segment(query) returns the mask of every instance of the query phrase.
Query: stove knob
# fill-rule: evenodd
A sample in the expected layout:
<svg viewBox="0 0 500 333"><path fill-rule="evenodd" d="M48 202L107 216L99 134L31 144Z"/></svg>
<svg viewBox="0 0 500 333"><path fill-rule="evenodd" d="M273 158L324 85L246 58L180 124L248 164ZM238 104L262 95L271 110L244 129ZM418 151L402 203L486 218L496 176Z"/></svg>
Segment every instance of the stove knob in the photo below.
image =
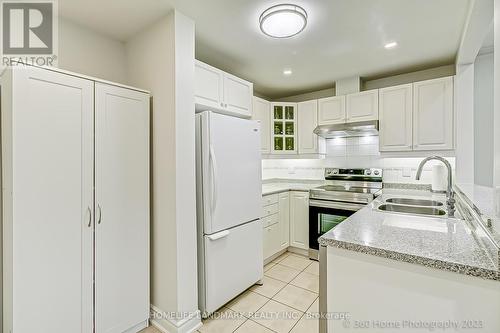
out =
<svg viewBox="0 0 500 333"><path fill-rule="evenodd" d="M366 170L365 173L365 174L369 176L370 174L371 176L371 171L370 170Z"/></svg>
<svg viewBox="0 0 500 333"><path fill-rule="evenodd" d="M375 170L374 173L374 175L378 176L380 173L378 170Z"/></svg>
<svg viewBox="0 0 500 333"><path fill-rule="evenodd" d="M338 174L339 171L336 169L334 171L333 169L333 174Z"/></svg>

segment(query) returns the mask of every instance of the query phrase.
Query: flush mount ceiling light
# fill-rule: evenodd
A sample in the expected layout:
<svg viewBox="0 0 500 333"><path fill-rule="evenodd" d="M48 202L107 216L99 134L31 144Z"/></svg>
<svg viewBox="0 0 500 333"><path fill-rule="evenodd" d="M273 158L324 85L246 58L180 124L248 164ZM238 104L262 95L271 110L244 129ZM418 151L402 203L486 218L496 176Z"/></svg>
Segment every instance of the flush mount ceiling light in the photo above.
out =
<svg viewBox="0 0 500 333"><path fill-rule="evenodd" d="M390 49L395 48L398 44L397 42L393 41L394 42L389 42L384 45L384 46L386 49Z"/></svg>
<svg viewBox="0 0 500 333"><path fill-rule="evenodd" d="M271 37L278 38L286 38L294 36L301 32L305 27L307 23L307 13L302 7L290 4L280 4L269 8L262 13L259 19L260 28L263 33Z"/></svg>
<svg viewBox="0 0 500 333"><path fill-rule="evenodd" d="M288 69L284 69L283 72L284 75L291 75L293 73L292 70L287 68Z"/></svg>

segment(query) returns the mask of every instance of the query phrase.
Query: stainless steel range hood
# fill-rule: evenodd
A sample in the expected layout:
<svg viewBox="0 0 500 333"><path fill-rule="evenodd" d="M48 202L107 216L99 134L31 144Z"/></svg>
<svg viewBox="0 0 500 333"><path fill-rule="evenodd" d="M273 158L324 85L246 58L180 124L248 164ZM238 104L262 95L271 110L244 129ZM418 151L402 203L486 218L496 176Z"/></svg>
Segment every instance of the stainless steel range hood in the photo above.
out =
<svg viewBox="0 0 500 333"><path fill-rule="evenodd" d="M347 123L331 125L321 125L315 128L314 133L321 137L328 138L348 137L352 137L369 136L378 135L379 125L379 120L369 121Z"/></svg>

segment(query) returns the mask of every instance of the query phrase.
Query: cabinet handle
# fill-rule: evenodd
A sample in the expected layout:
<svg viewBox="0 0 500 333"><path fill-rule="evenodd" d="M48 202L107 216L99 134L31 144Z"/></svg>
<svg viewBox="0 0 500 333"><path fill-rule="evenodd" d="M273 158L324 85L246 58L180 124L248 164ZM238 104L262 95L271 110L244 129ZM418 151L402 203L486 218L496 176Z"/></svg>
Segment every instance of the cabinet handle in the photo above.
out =
<svg viewBox="0 0 500 333"><path fill-rule="evenodd" d="M90 227L91 227L92 219L92 215L91 211L90 206L87 207L88 217L89 215L88 219L88 223L87 226Z"/></svg>
<svg viewBox="0 0 500 333"><path fill-rule="evenodd" d="M224 103L221 102L221 107L224 107Z"/></svg>
<svg viewBox="0 0 500 333"><path fill-rule="evenodd" d="M98 209L99 215L98 220L98 224L101 224L102 216L102 212L100 204L98 204Z"/></svg>
<svg viewBox="0 0 500 333"><path fill-rule="evenodd" d="M213 147L213 146L210 145L209 150L209 160L211 161L212 169L211 167L212 185L212 213L214 213L217 206L218 193L217 188L217 164L215 154Z"/></svg>

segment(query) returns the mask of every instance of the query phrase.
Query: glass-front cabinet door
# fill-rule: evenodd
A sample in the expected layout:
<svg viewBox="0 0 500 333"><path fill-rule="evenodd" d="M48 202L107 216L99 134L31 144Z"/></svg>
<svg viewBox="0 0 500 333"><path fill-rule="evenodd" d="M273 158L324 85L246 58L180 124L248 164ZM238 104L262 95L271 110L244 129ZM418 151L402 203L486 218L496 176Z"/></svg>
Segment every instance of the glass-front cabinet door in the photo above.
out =
<svg viewBox="0 0 500 333"><path fill-rule="evenodd" d="M297 154L297 139L296 135L297 129L297 105L294 103L272 103L272 141L273 147L272 152L276 154Z"/></svg>

